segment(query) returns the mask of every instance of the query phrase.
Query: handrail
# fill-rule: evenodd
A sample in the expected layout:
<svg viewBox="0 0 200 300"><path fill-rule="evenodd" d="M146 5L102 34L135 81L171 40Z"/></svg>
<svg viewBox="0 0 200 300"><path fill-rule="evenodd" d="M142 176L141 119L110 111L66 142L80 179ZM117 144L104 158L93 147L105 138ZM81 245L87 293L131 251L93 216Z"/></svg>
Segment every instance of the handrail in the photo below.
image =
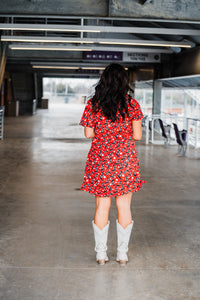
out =
<svg viewBox="0 0 200 300"><path fill-rule="evenodd" d="M182 131L182 129L186 129L188 133L187 136L187 143L192 146L196 149L200 149L200 119L196 118L192 118L190 117L186 118L181 116L164 113L160 113L162 114L150 115L145 115L145 121L146 139L146 143L147 145L150 141L152 144L158 144L158 141L155 141L155 133L159 134L161 137L162 135L160 128L155 126L155 121L160 118L165 122L163 123L170 125L172 129L173 128L172 123L176 123L179 127ZM170 140L175 140L175 137L174 130L170 130ZM151 134L149 131L150 123L151 121Z"/></svg>
<svg viewBox="0 0 200 300"><path fill-rule="evenodd" d="M161 136L162 136L162 134L160 130L160 126L158 127L155 126L155 121L159 119L160 118L166 125L170 125L172 129L173 127L172 123L177 123L179 127L183 129L185 127L186 121L184 117L172 114L162 113L161 114L157 114L147 115L145 116L146 122L145 121L146 129L146 144L150 143L149 142L149 141L153 144L158 143L158 141L155 141L155 132ZM175 135L173 130L171 130L170 133L170 140L175 140ZM149 133L149 125L151 121L151 135L150 137ZM163 143L163 138L162 141Z"/></svg>
<svg viewBox="0 0 200 300"><path fill-rule="evenodd" d="M188 119L187 117L187 122L188 140L188 144L192 145L195 149L199 149L200 147L200 119L196 118L193 118L189 117ZM194 124L191 124L192 123Z"/></svg>

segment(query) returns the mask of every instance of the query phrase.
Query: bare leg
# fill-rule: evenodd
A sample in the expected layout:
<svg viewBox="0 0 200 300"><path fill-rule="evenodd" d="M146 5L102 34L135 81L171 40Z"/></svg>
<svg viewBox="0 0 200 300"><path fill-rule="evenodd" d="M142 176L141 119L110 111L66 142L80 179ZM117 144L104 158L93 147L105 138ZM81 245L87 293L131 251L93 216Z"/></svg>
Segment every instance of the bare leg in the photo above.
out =
<svg viewBox="0 0 200 300"><path fill-rule="evenodd" d="M94 222L101 230L108 224L109 212L111 204L111 197L96 197L96 209L94 218Z"/></svg>
<svg viewBox="0 0 200 300"><path fill-rule="evenodd" d="M132 193L127 193L129 194L118 196L116 198L116 204L118 212L118 221L121 226L125 229L128 225L132 223L131 207L131 203Z"/></svg>

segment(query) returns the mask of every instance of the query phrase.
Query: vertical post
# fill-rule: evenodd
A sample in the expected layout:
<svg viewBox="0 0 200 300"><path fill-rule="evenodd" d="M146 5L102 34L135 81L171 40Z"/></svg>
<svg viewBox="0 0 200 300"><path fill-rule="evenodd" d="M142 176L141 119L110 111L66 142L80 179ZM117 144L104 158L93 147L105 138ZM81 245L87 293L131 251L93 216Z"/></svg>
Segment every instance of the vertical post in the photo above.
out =
<svg viewBox="0 0 200 300"><path fill-rule="evenodd" d="M81 26L84 26L84 20L85 19L81 18ZM81 30L80 35L81 41L83 38L83 30L82 32Z"/></svg>
<svg viewBox="0 0 200 300"><path fill-rule="evenodd" d="M143 111L144 109L146 114L146 89L143 89L143 104L142 102L143 106Z"/></svg>
<svg viewBox="0 0 200 300"><path fill-rule="evenodd" d="M50 97L54 96L53 95L53 83L52 78L48 79L50 80Z"/></svg>
<svg viewBox="0 0 200 300"><path fill-rule="evenodd" d="M174 113L173 112L173 101L172 90L170 90L170 114Z"/></svg>
<svg viewBox="0 0 200 300"><path fill-rule="evenodd" d="M38 101L37 107L40 108L42 107L43 90L43 80L42 75L41 73L37 73L37 103Z"/></svg>
<svg viewBox="0 0 200 300"><path fill-rule="evenodd" d="M146 144L149 144L149 125L150 119L149 121L149 117L147 114L146 123L145 121L146 125Z"/></svg>
<svg viewBox="0 0 200 300"><path fill-rule="evenodd" d="M11 23L14 24L14 17L12 15L11 19ZM11 32L11 36L13 36L13 30L11 30L10 34Z"/></svg>
<svg viewBox="0 0 200 300"><path fill-rule="evenodd" d="M1 45L3 45L2 48L1 58L0 65L0 90L1 88L4 77L5 70L6 64L6 55L7 47L7 43L4 43L4 46L2 43L1 41Z"/></svg>
<svg viewBox="0 0 200 300"><path fill-rule="evenodd" d="M38 88L37 90L38 86L37 79L37 74L38 73L34 72L34 97L36 100L37 102L38 100Z"/></svg>
<svg viewBox="0 0 200 300"><path fill-rule="evenodd" d="M162 93L162 97L161 106L161 112L165 113L165 107L164 109L165 99L165 92L163 89Z"/></svg>
<svg viewBox="0 0 200 300"><path fill-rule="evenodd" d="M200 117L200 108L199 101L197 101L196 104L197 105L196 108L196 114L197 112L196 117L197 118L199 119Z"/></svg>
<svg viewBox="0 0 200 300"><path fill-rule="evenodd" d="M152 109L153 114L160 114L161 112L161 96L162 86L162 82L158 80L154 80L153 85L153 111Z"/></svg>
<svg viewBox="0 0 200 300"><path fill-rule="evenodd" d="M189 152L189 133L190 135L189 126L189 120L190 122L189 118L186 118L186 129L187 131L186 138L187 148Z"/></svg>
<svg viewBox="0 0 200 300"><path fill-rule="evenodd" d="M197 148L198 144L198 122L199 124L198 120L196 120L195 125L195 148Z"/></svg>
<svg viewBox="0 0 200 300"><path fill-rule="evenodd" d="M187 125L187 96L185 92L184 94L184 125L185 129Z"/></svg>
<svg viewBox="0 0 200 300"><path fill-rule="evenodd" d="M153 116L152 115L152 120L151 127L152 125L151 136L151 141L153 145L154 142L154 122L155 120Z"/></svg>

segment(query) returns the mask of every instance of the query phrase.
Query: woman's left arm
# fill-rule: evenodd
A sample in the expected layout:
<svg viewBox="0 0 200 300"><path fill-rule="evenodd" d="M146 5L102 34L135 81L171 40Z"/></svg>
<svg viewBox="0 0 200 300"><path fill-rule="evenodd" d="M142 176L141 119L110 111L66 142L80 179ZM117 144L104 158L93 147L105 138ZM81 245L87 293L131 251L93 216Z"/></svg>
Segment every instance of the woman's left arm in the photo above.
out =
<svg viewBox="0 0 200 300"><path fill-rule="evenodd" d="M142 138L142 124L141 119L139 120L134 120L132 121L133 135L134 140L141 140Z"/></svg>
<svg viewBox="0 0 200 300"><path fill-rule="evenodd" d="M88 127L84 127L84 131L85 137L89 139L94 138L95 134L94 128Z"/></svg>

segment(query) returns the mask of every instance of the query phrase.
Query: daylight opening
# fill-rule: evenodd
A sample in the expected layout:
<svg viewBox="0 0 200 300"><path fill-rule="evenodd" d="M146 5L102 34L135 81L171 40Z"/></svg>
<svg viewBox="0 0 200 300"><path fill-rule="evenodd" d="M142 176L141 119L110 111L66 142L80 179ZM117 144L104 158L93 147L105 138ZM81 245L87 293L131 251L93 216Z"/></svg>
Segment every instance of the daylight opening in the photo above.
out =
<svg viewBox="0 0 200 300"><path fill-rule="evenodd" d="M43 78L43 98L48 98L49 100L50 105L53 104L83 104L93 95L96 83L97 83L98 79L82 78L52 78L47 77Z"/></svg>

